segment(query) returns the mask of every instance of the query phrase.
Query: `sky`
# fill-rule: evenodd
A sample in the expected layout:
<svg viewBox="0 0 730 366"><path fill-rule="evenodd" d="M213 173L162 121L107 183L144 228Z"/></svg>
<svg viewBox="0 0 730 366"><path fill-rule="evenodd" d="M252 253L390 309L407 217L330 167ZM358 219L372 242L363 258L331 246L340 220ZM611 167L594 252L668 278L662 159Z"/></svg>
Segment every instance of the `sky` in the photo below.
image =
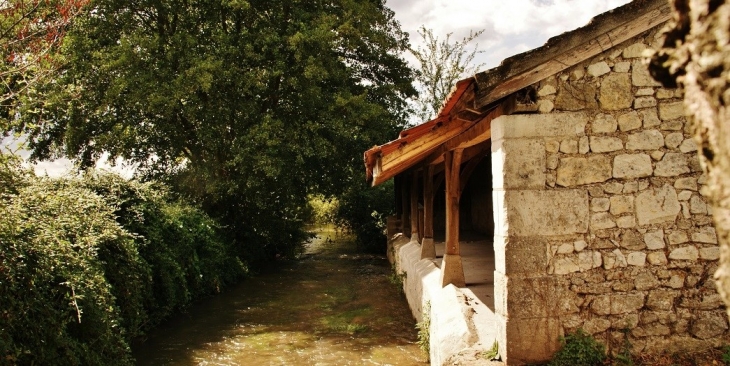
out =
<svg viewBox="0 0 730 366"><path fill-rule="evenodd" d="M594 16L630 2L630 0L432 0L387 0L386 5L393 10L403 30L409 33L412 46L417 49L421 39L417 32L421 25L433 30L435 36L442 40L449 33L453 33L451 40L460 40L473 31L484 30L483 34L472 43L478 44L478 51L484 51L477 56L475 63L485 65L484 70L495 67L505 58L543 45L549 38L580 27L587 24Z"/></svg>
<svg viewBox="0 0 730 366"><path fill-rule="evenodd" d="M453 33L452 40L460 40L472 31L484 30L480 37L471 43L480 51L474 61L475 64L485 64L481 71L495 67L505 58L543 45L549 38L585 25L596 15L630 2L629 0L439 0L387 0L386 5L393 10L403 30L409 33L412 47L417 48L421 42L417 30L423 25L433 30L434 35L443 40L448 33ZM68 173L72 165L68 160L62 159L55 162L40 162L35 167L36 173L56 176ZM111 168L107 162L101 162L98 166L104 168ZM132 169L126 169L122 173L128 176L132 174ZM413 63L415 59L406 55L406 59ZM8 145L7 140L0 145ZM21 155L28 154L21 151Z"/></svg>

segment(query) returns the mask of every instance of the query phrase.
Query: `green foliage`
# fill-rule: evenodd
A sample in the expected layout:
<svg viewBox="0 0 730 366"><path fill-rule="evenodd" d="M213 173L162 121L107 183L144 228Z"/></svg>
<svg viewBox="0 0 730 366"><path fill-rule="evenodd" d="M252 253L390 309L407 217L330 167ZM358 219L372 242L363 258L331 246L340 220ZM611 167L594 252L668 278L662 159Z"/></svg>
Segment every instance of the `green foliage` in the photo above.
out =
<svg viewBox="0 0 730 366"><path fill-rule="evenodd" d="M632 345L627 334L631 331L628 327L621 330L623 334L623 341L620 349L618 353L614 357L615 364L626 366L633 366L634 364L633 358L631 352Z"/></svg>
<svg viewBox="0 0 730 366"><path fill-rule="evenodd" d="M365 250L385 253L387 241L384 233L386 225L385 219L392 214L394 207L393 201L394 193L393 181L390 180L376 187L369 188L363 180L349 189L346 193L339 198L339 204L336 216L336 222L356 234L359 246Z"/></svg>
<svg viewBox="0 0 730 366"><path fill-rule="evenodd" d="M495 360L499 358L499 345L497 341L495 340L491 348L483 353L482 357L488 360Z"/></svg>
<svg viewBox="0 0 730 366"><path fill-rule="evenodd" d="M727 345L722 348L723 353L722 356L722 360L725 365L730 365L730 346L728 345Z"/></svg>
<svg viewBox="0 0 730 366"><path fill-rule="evenodd" d="M327 198L320 194L321 195L309 195L308 200L309 206L311 210L310 217L307 221L311 224L322 226L334 224L339 204L339 201L335 198Z"/></svg>
<svg viewBox="0 0 730 366"><path fill-rule="evenodd" d="M566 335L560 339L562 346L561 350L556 353L548 365L553 366L593 366L603 364L606 358L606 354L604 345L596 341L593 337L586 333L582 329L578 329L575 333Z"/></svg>
<svg viewBox="0 0 730 366"><path fill-rule="evenodd" d="M83 177L62 179L36 178L4 156L0 168L0 213L4 218L0 225L0 358L19 364L130 364L129 341L197 299L215 293L244 274L246 269L220 235L218 225L200 210L184 202L174 200L160 184L127 181L115 175L90 173Z"/></svg>
<svg viewBox="0 0 730 366"><path fill-rule="evenodd" d="M416 324L416 327L418 331L418 338L417 343L422 351L427 355L430 355L430 338L431 308L431 304L429 300L423 305L422 314L422 321Z"/></svg>

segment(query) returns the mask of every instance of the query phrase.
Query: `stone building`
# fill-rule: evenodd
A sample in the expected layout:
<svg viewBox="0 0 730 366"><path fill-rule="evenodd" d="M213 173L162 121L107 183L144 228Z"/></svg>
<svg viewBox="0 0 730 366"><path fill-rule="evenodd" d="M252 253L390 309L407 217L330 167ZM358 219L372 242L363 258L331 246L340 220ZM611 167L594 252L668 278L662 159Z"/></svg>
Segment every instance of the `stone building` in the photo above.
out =
<svg viewBox="0 0 730 366"><path fill-rule="evenodd" d="M703 194L704 177L683 108L681 90L664 89L649 75L641 57L646 49L658 49L662 41L660 30L671 14L666 0L638 0L594 18L588 25L553 38L542 47L504 60L500 66L459 82L436 119L402 132L398 139L365 152L368 180L377 185L395 176L399 217L389 223L389 235L402 231L420 251L420 261L433 263L439 230L445 230L439 287L467 288L459 245L466 228L492 239L494 254L494 282L493 322L473 326L492 326L501 357L510 365L546 361L560 348L559 336L582 329L617 353L630 344L632 354L695 350L727 344L730 338L724 306L713 285L719 250L709 207ZM417 318L422 316L425 281L408 297ZM406 282L418 281L420 274L408 272ZM435 364L445 362L449 355L436 355Z"/></svg>

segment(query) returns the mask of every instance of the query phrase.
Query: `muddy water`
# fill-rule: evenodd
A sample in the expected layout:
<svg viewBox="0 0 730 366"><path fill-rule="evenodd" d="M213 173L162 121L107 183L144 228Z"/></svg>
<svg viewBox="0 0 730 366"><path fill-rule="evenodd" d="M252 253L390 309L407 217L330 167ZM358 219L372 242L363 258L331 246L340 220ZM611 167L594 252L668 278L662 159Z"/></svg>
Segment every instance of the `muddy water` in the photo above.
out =
<svg viewBox="0 0 730 366"><path fill-rule="evenodd" d="M357 254L351 241L329 229L319 229L317 238L307 245L304 259L282 265L247 281L221 295L190 308L187 312L151 333L145 342L136 346L134 354L140 365L426 365L426 359L416 344L415 324L404 298L389 280L390 268L385 257Z"/></svg>

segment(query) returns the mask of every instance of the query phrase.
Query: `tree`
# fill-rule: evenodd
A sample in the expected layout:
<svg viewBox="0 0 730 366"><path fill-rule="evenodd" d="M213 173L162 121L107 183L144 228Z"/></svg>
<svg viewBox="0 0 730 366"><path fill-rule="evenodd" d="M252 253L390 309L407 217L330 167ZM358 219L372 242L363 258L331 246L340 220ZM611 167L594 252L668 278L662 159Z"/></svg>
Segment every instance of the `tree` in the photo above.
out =
<svg viewBox="0 0 730 366"><path fill-rule="evenodd" d="M93 0L68 33L60 52L65 64L57 79L36 88L21 101L15 131L28 134L34 159L63 155L76 158L82 166L89 166L104 153L139 164L141 175L166 177L180 193L194 198L206 211L221 221L246 256L270 257L287 254L301 241L303 211L308 193L334 194L344 189L341 182L350 180L356 168L360 177L361 153L375 142L392 137L405 119L405 99L414 95L411 70L398 55L407 47L407 38L382 0L249 1L237 0Z"/></svg>
<svg viewBox="0 0 730 366"><path fill-rule="evenodd" d="M417 106L416 115L422 121L428 120L434 117L458 80L465 78L479 70L484 64L472 65L475 56L484 51L478 51L478 43L470 52L467 48L468 44L482 34L484 29L476 32L470 31L468 36L459 41L451 42L452 33L448 33L444 39L440 40L433 34L433 30L421 26L418 32L422 39L424 44L416 49L410 48L410 52L414 55L420 65L416 74L416 78L420 91L416 104Z"/></svg>
<svg viewBox="0 0 730 366"><path fill-rule="evenodd" d="M668 87L683 86L685 93L684 100L695 140L699 148L698 154L707 178L706 193L712 203L712 213L721 249L720 265L715 274L720 294L730 310L730 137L730 30L728 20L730 16L730 3L726 0L677 0L672 2L674 7L674 17L672 25L666 32L663 47L652 57L650 70L656 79Z"/></svg>

